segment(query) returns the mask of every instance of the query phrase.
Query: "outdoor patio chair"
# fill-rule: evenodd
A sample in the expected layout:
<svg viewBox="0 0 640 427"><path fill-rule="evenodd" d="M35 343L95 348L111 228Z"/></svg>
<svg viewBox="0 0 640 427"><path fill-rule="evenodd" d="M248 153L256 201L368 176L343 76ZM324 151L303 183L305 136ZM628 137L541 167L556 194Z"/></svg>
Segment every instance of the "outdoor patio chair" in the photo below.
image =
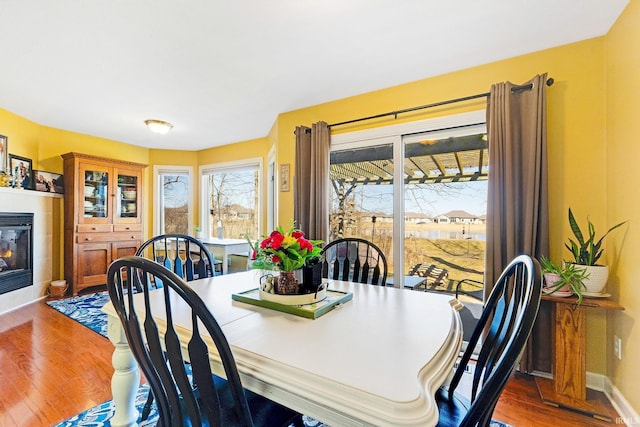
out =
<svg viewBox="0 0 640 427"><path fill-rule="evenodd" d="M538 312L541 296L541 279L540 268L537 261L526 255L520 255L511 261L501 274L490 294L484 309L449 385L441 387L436 394L439 414L438 427L457 426L468 427L477 426L489 426L494 409L502 391L516 366L532 330ZM463 375L466 371L475 349L482 339L473 372L470 403L455 392Z"/></svg>
<svg viewBox="0 0 640 427"><path fill-rule="evenodd" d="M473 298L478 300L481 304L484 300L484 284L483 282L471 279L461 279L456 286L455 296L458 300L460 295L466 295Z"/></svg>
<svg viewBox="0 0 640 427"><path fill-rule="evenodd" d="M414 276L425 277L424 281L414 288L415 289L423 287L425 291L429 289L442 288L448 288L448 277L449 273L447 269L440 268L434 264L423 262L414 265L409 271L409 276Z"/></svg>

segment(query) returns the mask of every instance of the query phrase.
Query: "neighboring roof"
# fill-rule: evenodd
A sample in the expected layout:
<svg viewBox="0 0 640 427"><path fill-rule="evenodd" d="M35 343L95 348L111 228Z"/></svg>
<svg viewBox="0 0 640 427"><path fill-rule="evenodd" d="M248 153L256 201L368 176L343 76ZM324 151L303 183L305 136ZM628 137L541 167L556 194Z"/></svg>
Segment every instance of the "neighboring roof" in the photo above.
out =
<svg viewBox="0 0 640 427"><path fill-rule="evenodd" d="M451 218L469 218L471 219L480 218L477 216L469 213L463 210L453 210L446 213L442 215Z"/></svg>

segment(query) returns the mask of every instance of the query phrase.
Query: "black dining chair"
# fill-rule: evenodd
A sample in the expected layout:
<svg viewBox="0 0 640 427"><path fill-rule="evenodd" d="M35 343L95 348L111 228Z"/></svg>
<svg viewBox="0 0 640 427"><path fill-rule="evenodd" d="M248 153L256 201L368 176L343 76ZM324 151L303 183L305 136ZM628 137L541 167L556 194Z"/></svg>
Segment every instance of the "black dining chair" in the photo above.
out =
<svg viewBox="0 0 640 427"><path fill-rule="evenodd" d="M323 249L321 253L322 259L322 277L331 279L385 286L387 274L387 263L386 258L380 248L373 243L360 238L341 238L328 243Z"/></svg>
<svg viewBox="0 0 640 427"><path fill-rule="evenodd" d="M209 251L205 245L199 240L189 235L177 234L162 234L151 238L142 244L135 253L136 256L141 256L154 261L164 266L175 273L180 277L188 281L200 278L216 276L216 264L221 264Z"/></svg>
<svg viewBox="0 0 640 427"><path fill-rule="evenodd" d="M202 300L188 284L173 272L151 260L135 256L119 258L109 266L107 276L107 287L111 300L123 326L129 346L150 386L157 403L160 426L173 427L186 425L191 426L289 426L292 422L302 426L301 415L283 406L243 388L231 349L221 328ZM190 323L187 327L193 332L184 351L188 354L191 370L189 375L183 357L183 350L177 332L178 326L174 324L174 315L178 310L190 312ZM162 281L163 287L154 291L162 293L164 302L161 309L150 304L153 279ZM216 354L224 370L226 380L211 373L210 353ZM162 327L155 322L155 315L163 318ZM135 281L144 294L134 293Z"/></svg>
<svg viewBox="0 0 640 427"><path fill-rule="evenodd" d="M189 281L200 278L216 276L216 264L221 264L209 251L207 247L199 240L191 236L173 233L155 236L144 242L134 254L152 260L177 274L182 279ZM142 411L141 421L145 421L149 415L154 401L151 391ZM163 286L159 279L153 282L153 286L158 287ZM136 288L136 292L142 290Z"/></svg>
<svg viewBox="0 0 640 427"><path fill-rule="evenodd" d="M436 395L439 413L438 427L466 426L489 426L494 409L502 391L519 360L523 349L529 337L536 319L541 299L541 279L540 266L536 260L526 255L521 255L514 258L502 272L488 298L479 321L460 360L450 384L440 388ZM462 377L469 368L473 368L473 373L470 402L455 392ZM482 340L475 364L469 363L476 346Z"/></svg>

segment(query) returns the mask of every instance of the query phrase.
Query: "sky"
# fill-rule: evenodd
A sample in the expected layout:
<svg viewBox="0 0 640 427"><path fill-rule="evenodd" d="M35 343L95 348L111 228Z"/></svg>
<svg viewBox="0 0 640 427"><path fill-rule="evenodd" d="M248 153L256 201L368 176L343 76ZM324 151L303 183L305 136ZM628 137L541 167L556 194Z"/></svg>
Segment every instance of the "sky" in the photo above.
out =
<svg viewBox="0 0 640 427"><path fill-rule="evenodd" d="M407 186L405 193L405 212L421 213L432 217L455 210L463 210L471 214L479 216L486 214L487 196L487 181L475 181L477 182L438 184L427 184ZM392 195L393 187L389 185L368 185L357 189L354 193L357 203L362 206L362 210L369 212L379 212L389 214L393 213L393 200Z"/></svg>

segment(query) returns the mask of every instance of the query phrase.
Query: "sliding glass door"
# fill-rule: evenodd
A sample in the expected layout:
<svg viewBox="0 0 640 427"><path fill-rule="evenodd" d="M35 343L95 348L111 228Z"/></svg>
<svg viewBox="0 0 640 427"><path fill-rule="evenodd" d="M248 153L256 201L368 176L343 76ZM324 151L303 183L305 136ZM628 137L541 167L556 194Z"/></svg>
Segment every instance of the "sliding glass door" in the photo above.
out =
<svg viewBox="0 0 640 427"><path fill-rule="evenodd" d="M345 237L358 237L371 241L379 247L386 256L390 275L393 271L393 227L394 223L393 198L394 194L393 183L393 144L383 140L376 144L358 148L337 150L332 152L330 158L330 175L332 188L330 210L330 240Z"/></svg>
<svg viewBox="0 0 640 427"><path fill-rule="evenodd" d="M345 236L353 236L371 240L384 251L390 267L390 278L397 288L412 281L409 277L413 269L422 264L434 271L434 278L441 281L435 285L453 293L456 284L463 279L482 280L484 264L486 196L488 171L488 158L484 119L484 111L333 136L330 169L332 191L330 219L330 239Z"/></svg>

